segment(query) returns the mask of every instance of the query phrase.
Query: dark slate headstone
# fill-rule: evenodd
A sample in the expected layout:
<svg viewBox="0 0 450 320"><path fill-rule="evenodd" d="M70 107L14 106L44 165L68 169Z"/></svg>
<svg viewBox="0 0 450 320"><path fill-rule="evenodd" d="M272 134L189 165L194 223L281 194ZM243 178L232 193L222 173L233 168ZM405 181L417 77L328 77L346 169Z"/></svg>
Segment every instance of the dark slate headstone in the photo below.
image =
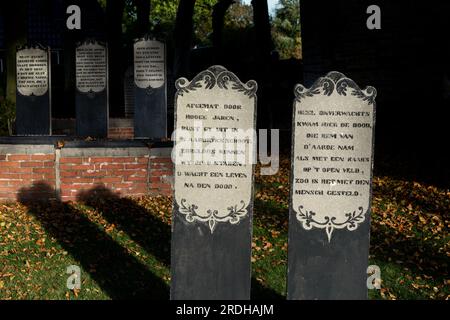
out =
<svg viewBox="0 0 450 320"><path fill-rule="evenodd" d="M39 45L33 46L25 46L18 49L16 55L17 88L16 93L16 131L18 135L51 135L51 108L50 57L50 50Z"/></svg>
<svg viewBox="0 0 450 320"><path fill-rule="evenodd" d="M367 276L369 241L372 180L376 90L371 86L362 91L355 82L338 72L331 72L324 77L320 78L308 89L300 85L296 86L293 121L290 219L289 226L288 271L288 299L367 299Z"/></svg>
<svg viewBox="0 0 450 320"><path fill-rule="evenodd" d="M107 48L105 44L92 40L88 40L76 46L76 127L77 135L83 137L89 136L92 137L107 137L108 131L108 119L109 115L108 100L108 83Z"/></svg>
<svg viewBox="0 0 450 320"><path fill-rule="evenodd" d="M192 81L182 78L176 81L177 92L175 98L175 143L174 150L175 174L174 209L173 213L171 267L172 278L171 299L250 299L250 294L254 164L254 156L256 152L256 142L254 136L256 120L256 98L257 84L253 80L244 84L232 73L220 66L213 66L197 75Z"/></svg>
<svg viewBox="0 0 450 320"><path fill-rule="evenodd" d="M128 118L133 118L134 116L135 98L134 75L134 69L131 65L126 71L124 75L124 105L125 117Z"/></svg>
<svg viewBox="0 0 450 320"><path fill-rule="evenodd" d="M134 130L136 138L143 138L158 139L167 137L167 87L166 64L166 54L165 43L145 37L135 41L134 46L134 65L135 99L134 120L135 118Z"/></svg>

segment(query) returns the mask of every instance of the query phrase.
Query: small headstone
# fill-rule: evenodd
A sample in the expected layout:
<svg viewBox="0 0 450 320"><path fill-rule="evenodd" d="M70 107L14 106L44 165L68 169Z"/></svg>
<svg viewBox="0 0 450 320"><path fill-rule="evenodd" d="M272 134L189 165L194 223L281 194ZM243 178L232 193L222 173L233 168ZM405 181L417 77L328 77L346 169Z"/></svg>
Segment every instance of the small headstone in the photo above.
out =
<svg viewBox="0 0 450 320"><path fill-rule="evenodd" d="M92 40L87 40L76 47L76 119L77 135L84 137L88 136L93 137L107 137L108 131L108 85L107 48L105 44Z"/></svg>
<svg viewBox="0 0 450 320"><path fill-rule="evenodd" d="M124 75L124 102L125 108L124 106L125 116L127 118L133 118L134 116L135 99L134 76L134 71L133 67L128 67Z"/></svg>
<svg viewBox="0 0 450 320"><path fill-rule="evenodd" d="M176 300L183 299L250 299L252 218L253 206L253 188L255 144L256 97L257 85L255 81L250 81L244 84L232 73L220 66L214 66L197 75L192 81L182 78L176 81L177 92L175 98L176 127L174 152L175 158L175 180L171 269L172 275L171 298Z"/></svg>
<svg viewBox="0 0 450 320"><path fill-rule="evenodd" d="M288 271L288 299L367 299L367 275L370 221L376 90L371 86L362 91L355 82L338 72L331 72L324 77L320 78L308 89L300 85L296 86L293 124L290 221L289 226Z"/></svg>
<svg viewBox="0 0 450 320"><path fill-rule="evenodd" d="M50 50L40 45L33 46L25 46L18 49L16 55L16 73L17 77L16 104L16 131L18 135L51 135L51 111L50 54Z"/></svg>
<svg viewBox="0 0 450 320"><path fill-rule="evenodd" d="M165 43L147 37L136 40L134 44L134 72L135 94L135 107L134 111L135 125L134 130L136 138L143 138L158 139L167 137L167 88L166 65L166 56Z"/></svg>

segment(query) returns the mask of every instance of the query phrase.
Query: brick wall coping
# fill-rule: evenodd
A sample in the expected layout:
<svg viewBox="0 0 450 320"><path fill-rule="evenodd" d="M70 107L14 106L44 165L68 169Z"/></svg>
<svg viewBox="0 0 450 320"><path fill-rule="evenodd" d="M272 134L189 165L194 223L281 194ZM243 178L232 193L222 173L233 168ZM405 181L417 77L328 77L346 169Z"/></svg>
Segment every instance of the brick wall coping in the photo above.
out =
<svg viewBox="0 0 450 320"><path fill-rule="evenodd" d="M139 148L162 149L172 148L173 144L171 141L158 141L146 139L115 140L94 140L90 141L82 140L78 140L77 138L65 136L13 136L11 137L0 137L0 147L8 148L12 146L18 147L19 149L23 146L42 146L55 146L60 141L64 142L64 148Z"/></svg>

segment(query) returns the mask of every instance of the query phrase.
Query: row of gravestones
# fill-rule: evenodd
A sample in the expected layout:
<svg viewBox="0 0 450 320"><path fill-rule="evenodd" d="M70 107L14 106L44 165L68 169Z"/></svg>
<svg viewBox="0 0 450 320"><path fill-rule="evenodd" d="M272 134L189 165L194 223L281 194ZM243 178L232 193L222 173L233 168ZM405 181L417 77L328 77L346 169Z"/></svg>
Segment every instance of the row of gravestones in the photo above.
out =
<svg viewBox="0 0 450 320"><path fill-rule="evenodd" d="M244 84L232 73L220 66L214 66L197 75L192 81L182 78L176 81L174 152L175 169L174 208L172 235L172 284L171 295L173 299L246 299L250 298L252 220L253 212L256 106L257 83L252 80ZM308 89L300 85L296 86L292 129L291 188L289 216L288 277L288 299L325 298L363 298L367 297L366 276L368 257L376 90L370 87L362 91L352 80L337 72L332 72L318 80ZM134 47L135 136L154 138L167 136L165 44L146 38L136 40ZM106 136L108 116L107 46L95 41L86 41L76 47L76 88L77 133L81 136ZM27 134L49 134L51 107L49 50L39 46L19 48L17 55L17 132Z"/></svg>
<svg viewBox="0 0 450 320"><path fill-rule="evenodd" d="M125 92L126 114L134 113L134 127L135 137L155 139L167 137L166 60L165 43L146 37L134 41L134 69L130 72L134 79L134 85L125 84ZM106 44L91 39L76 45L76 99L76 135L82 137L107 137L108 131L109 110L108 77L108 49ZM17 93L16 106L16 131L18 135L51 135L51 76L50 49L37 44L18 48L16 56ZM133 107L129 110L131 96Z"/></svg>
<svg viewBox="0 0 450 320"><path fill-rule="evenodd" d="M182 78L176 82L176 111L173 159L175 163L174 200L171 263L172 280L171 299L249 299L251 283L251 256L254 180L256 101L257 84L253 80L244 84L232 73L221 66L214 66L197 75L192 81ZM318 80L308 89L299 84L295 89L295 101L293 111L288 250L287 299L367 299L367 276L373 155L376 90L371 87L361 90L355 82L338 72L331 72Z"/></svg>

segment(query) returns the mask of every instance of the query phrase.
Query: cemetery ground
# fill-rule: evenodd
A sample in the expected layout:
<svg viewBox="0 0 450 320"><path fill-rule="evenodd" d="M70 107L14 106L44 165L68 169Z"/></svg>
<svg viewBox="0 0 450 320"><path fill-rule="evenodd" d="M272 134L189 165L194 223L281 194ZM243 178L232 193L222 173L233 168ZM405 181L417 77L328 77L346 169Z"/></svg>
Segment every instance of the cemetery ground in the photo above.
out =
<svg viewBox="0 0 450 320"><path fill-rule="evenodd" d="M168 197L121 198L100 187L94 192L80 195L78 203L61 203L56 201L38 204L25 202L0 205L0 299L114 299L127 298L168 299L170 282L170 234L172 199ZM372 208L372 221L369 265L378 265L381 270L381 290L369 290L369 298L374 299L450 299L450 279L448 274L450 251L450 190L428 183L394 176L395 171L375 169ZM285 299L289 189L289 160L285 158L278 173L273 176L260 176L256 169L255 205L252 250L252 299ZM69 275L65 272L70 265L81 266L81 290L68 290L65 284ZM22 190L24 194L34 190ZM37 187L45 188L45 184Z"/></svg>

